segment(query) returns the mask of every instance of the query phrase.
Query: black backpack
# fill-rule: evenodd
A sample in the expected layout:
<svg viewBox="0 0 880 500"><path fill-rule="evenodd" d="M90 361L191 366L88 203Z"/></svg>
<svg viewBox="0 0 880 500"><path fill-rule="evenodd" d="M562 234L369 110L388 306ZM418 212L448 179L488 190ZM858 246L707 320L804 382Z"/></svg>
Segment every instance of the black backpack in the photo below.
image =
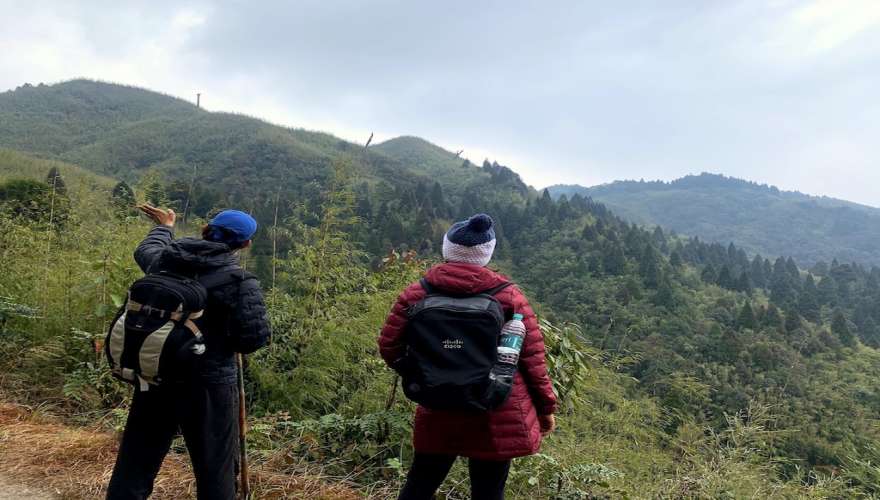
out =
<svg viewBox="0 0 880 500"><path fill-rule="evenodd" d="M139 387L142 392L164 383L184 380L190 376L199 356L205 352L204 336L194 321L203 316L208 297L208 290L240 279L244 272L238 269L213 273L201 278L193 278L164 271L149 274L131 284L126 301L112 322L105 340L104 350L112 373L116 378Z"/></svg>
<svg viewBox="0 0 880 500"><path fill-rule="evenodd" d="M409 308L407 325L404 337L408 350L401 367L403 391L408 398L430 409L486 411L498 407L507 399L512 385L513 373L498 377L497 356L498 341L505 321L505 313L495 295L513 283L507 283L474 295L455 295L436 289L423 278L420 284L427 293L426 297Z"/></svg>

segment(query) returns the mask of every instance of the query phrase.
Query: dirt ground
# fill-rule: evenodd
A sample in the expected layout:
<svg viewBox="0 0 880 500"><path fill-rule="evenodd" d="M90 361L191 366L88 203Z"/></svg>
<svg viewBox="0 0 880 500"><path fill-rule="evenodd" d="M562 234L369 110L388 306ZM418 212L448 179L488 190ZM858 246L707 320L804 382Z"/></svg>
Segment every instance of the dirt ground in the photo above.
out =
<svg viewBox="0 0 880 500"><path fill-rule="evenodd" d="M57 419L23 406L0 402L0 500L102 499L115 460L118 443L114 436L102 430L65 425ZM338 500L363 499L361 495L341 484L328 482L319 477L284 474L266 467L256 466L252 471L251 479L253 498L266 499L315 499ZM183 499L194 498L194 480L185 454L172 453L166 458L155 484L152 499Z"/></svg>

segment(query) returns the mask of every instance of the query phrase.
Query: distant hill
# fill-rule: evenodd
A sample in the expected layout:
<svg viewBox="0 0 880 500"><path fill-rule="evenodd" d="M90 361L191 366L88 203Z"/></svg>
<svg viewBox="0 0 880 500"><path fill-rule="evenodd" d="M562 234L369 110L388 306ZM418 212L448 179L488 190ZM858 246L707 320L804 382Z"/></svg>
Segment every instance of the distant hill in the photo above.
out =
<svg viewBox="0 0 880 500"><path fill-rule="evenodd" d="M135 182L149 172L161 173L175 182L187 184L195 175L206 200L221 200L257 211L273 202L276 193L284 191L288 200L310 195L330 177L333 163L344 161L350 165L357 180L370 185L385 184L390 189L415 190L421 185L441 184L451 205L456 206L464 192L498 180L496 166L483 169L465 162L456 155L424 140L412 137L396 138L368 149L325 133L282 127L244 115L208 112L184 100L139 88L87 80L74 80L54 85L26 85L0 94L0 146L46 158L67 161L104 175ZM528 193L525 184L508 168L512 193Z"/></svg>
<svg viewBox="0 0 880 500"><path fill-rule="evenodd" d="M852 261L864 264L880 264L880 209L836 199L811 196L796 192L785 192L774 187L713 174L705 173L697 176L689 176L670 182L621 181L589 188L570 185L559 185L548 188L554 197L579 193L604 204L623 217L640 224L657 225L706 240L725 243L733 241L748 252L773 256L790 255L800 263L810 265L820 261Z"/></svg>

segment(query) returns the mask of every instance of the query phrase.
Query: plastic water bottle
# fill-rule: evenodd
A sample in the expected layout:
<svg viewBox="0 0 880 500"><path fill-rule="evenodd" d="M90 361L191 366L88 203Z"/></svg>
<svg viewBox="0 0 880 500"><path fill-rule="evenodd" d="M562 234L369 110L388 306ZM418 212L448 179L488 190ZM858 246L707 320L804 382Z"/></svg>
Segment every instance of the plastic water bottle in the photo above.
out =
<svg viewBox="0 0 880 500"><path fill-rule="evenodd" d="M503 326L497 351L499 363L503 363L515 366L517 365L526 332L522 314L514 314L512 319Z"/></svg>

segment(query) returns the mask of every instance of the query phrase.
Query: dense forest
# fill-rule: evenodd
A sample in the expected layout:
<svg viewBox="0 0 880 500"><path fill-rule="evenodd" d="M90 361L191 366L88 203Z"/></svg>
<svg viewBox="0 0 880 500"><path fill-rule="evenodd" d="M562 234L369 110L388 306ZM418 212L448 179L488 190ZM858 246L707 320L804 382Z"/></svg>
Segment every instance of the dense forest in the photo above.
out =
<svg viewBox="0 0 880 500"><path fill-rule="evenodd" d="M213 210L232 205L255 211L263 227L243 263L262 278L274 330L273 345L250 358L246 376L253 417L254 459L283 471L314 470L378 498L393 496L408 463L411 405L392 391L393 378L375 354L375 335L399 290L439 257L439 242L450 222L482 210L497 219L498 246L493 264L511 276L537 304L549 350L550 370L563 405L559 431L546 442L542 454L515 462L510 489L512 498L616 498L869 497L880 494L880 391L880 269L858 262L828 259L803 267L792 257L766 259L734 244L722 246L660 228L646 229L618 217L604 205L579 194L554 198L525 185L512 169L487 161L478 166L417 138L405 137L366 148L317 133L284 129L241 116L209 113L163 95L101 83L78 81L47 87L26 87L0 96L0 117L15 116L18 126L3 120L0 143L19 150L0 150L0 255L6 271L0 277L0 390L5 397L55 405L77 422L100 420L117 427L127 405L127 389L110 378L97 349L114 310L138 270L129 256L149 225L130 211L135 199L172 206L185 217L178 234L193 234ZM457 469L442 491L446 498L465 498L465 471ZM53 130L54 112L74 126Z"/></svg>
<svg viewBox="0 0 880 500"><path fill-rule="evenodd" d="M710 241L727 243L732 241L752 255L793 256L801 265L810 266L821 261L829 262L836 258L843 262L857 262L867 265L880 265L880 209L826 197L809 196L801 193L782 191L775 187L723 176L705 173L686 177L670 182L620 181L590 188L572 185L553 186L549 188L553 196L580 194L601 202L628 220L646 225L656 225Z"/></svg>

